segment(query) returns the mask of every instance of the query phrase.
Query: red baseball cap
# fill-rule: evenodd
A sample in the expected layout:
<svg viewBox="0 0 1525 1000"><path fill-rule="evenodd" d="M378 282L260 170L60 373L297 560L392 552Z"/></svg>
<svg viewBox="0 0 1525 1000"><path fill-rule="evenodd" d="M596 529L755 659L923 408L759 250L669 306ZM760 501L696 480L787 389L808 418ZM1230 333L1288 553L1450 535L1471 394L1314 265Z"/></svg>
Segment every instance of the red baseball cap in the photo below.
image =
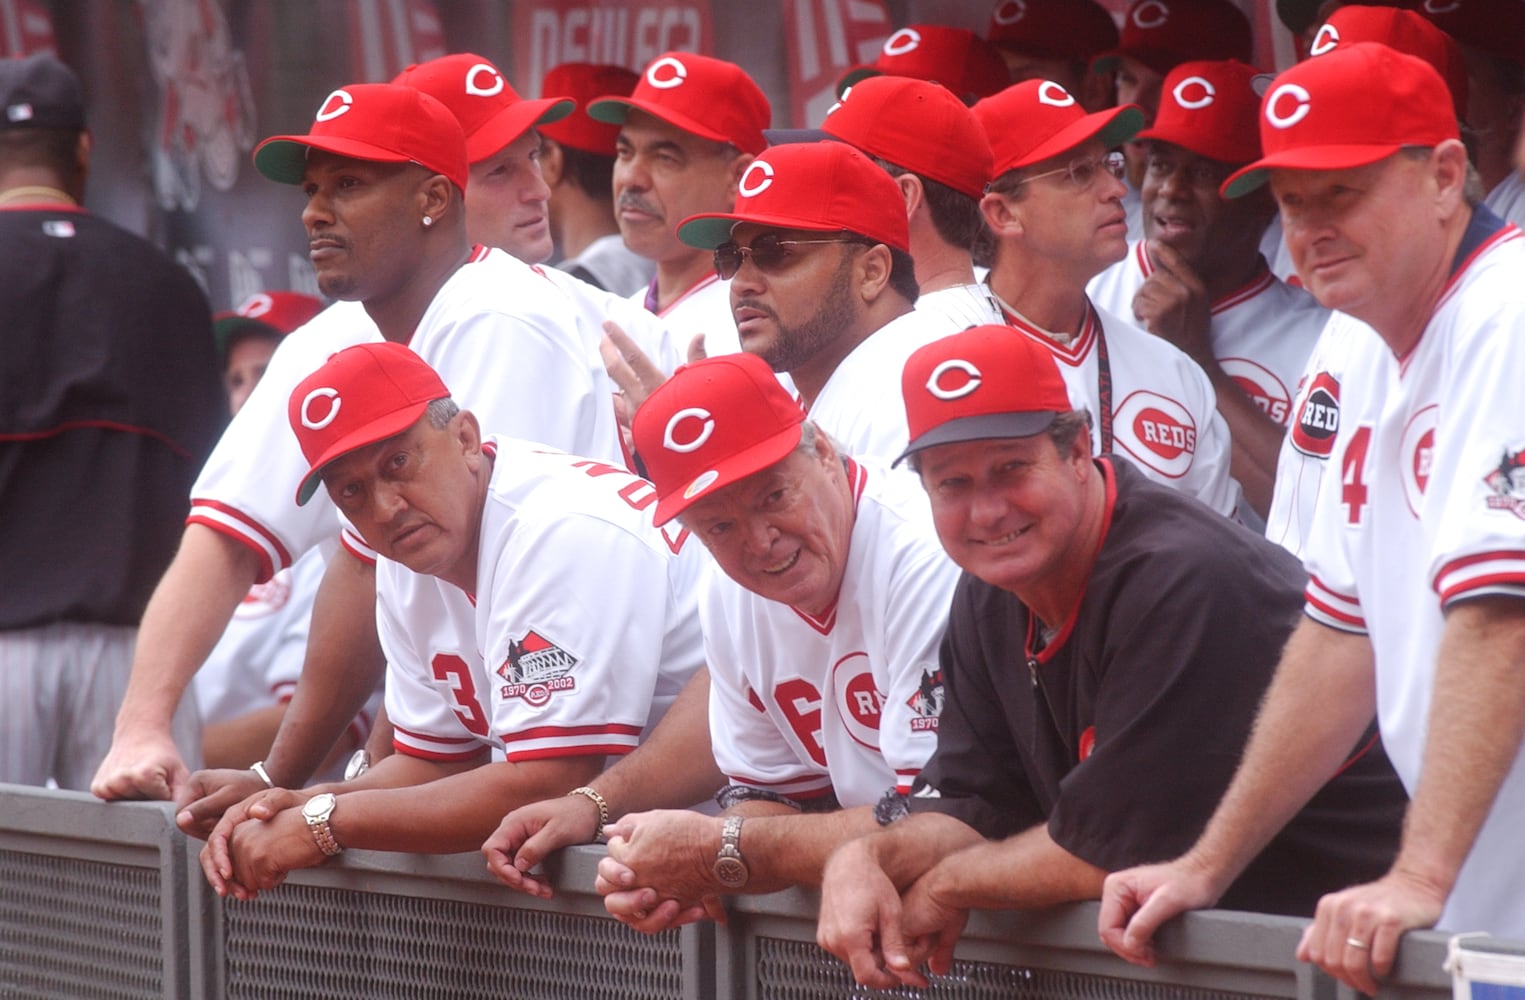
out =
<svg viewBox="0 0 1525 1000"><path fill-rule="evenodd" d="M1073 411L1068 391L1050 349L1002 324L972 327L919 348L907 359L901 379L910 438L907 448L895 460L895 465L921 450L938 445L975 440L1028 437L1045 431L1059 415Z"/></svg>
<svg viewBox="0 0 1525 1000"><path fill-rule="evenodd" d="M611 157L615 156L618 127L591 119L586 110L588 104L597 97L608 95L630 96L641 78L636 73L621 66L583 63L565 63L548 70L541 84L541 95L570 98L577 103L578 109L568 116L554 122L541 124L540 132L564 146L599 155Z"/></svg>
<svg viewBox="0 0 1525 1000"><path fill-rule="evenodd" d="M1416 7L1427 18L1460 44L1474 47L1499 58L1518 64L1525 64L1525 5L1515 0L1425 0Z"/></svg>
<svg viewBox="0 0 1525 1000"><path fill-rule="evenodd" d="M333 91L321 104L309 134L276 136L265 139L254 149L253 160L258 171L271 180L288 184L301 184L309 149L318 149L354 159L394 163L412 162L443 175L465 191L469 172L466 145L461 126L449 109L432 97L415 88L390 84L355 84Z"/></svg>
<svg viewBox="0 0 1525 1000"><path fill-rule="evenodd" d="M714 357L679 367L670 379L652 393L633 415L632 440L659 495L653 520L660 526L683 512L691 503L784 460L800 442L804 413L761 357L743 352Z"/></svg>
<svg viewBox="0 0 1525 1000"><path fill-rule="evenodd" d="M1097 57L1092 69L1101 73L1113 69L1121 57L1131 57L1163 75L1175 66L1185 61L1237 59L1248 63L1253 57L1252 27L1243 12L1230 0L1135 0L1125 14L1118 48Z"/></svg>
<svg viewBox="0 0 1525 1000"><path fill-rule="evenodd" d="M1010 74L998 51L972 31L933 24L917 24L901 28L888 37L874 63L849 70L836 84L839 96L866 78L882 74L915 78L940 84L961 100L970 103L998 92L1010 83Z"/></svg>
<svg viewBox="0 0 1525 1000"><path fill-rule="evenodd" d="M747 153L758 154L768 146L762 132L771 122L771 108L767 98L755 81L736 64L692 53L668 52L649 63L630 96L610 95L594 100L586 109L593 120L622 126L633 107L687 132L719 142L728 143Z"/></svg>
<svg viewBox="0 0 1525 1000"><path fill-rule="evenodd" d="M678 224L677 235L686 245L711 250L727 241L735 223L750 222L772 227L827 232L846 230L909 253L909 238L905 202L894 179L855 148L840 142L826 141L782 145L769 148L749 165L739 181L734 212L692 215Z"/></svg>
<svg viewBox="0 0 1525 1000"><path fill-rule="evenodd" d="M324 466L350 452L400 434L421 418L430 402L451 395L438 375L425 361L408 348L390 341L352 346L332 355L325 364L299 383L289 398L288 418L310 467L296 491L296 504L304 506L319 487Z"/></svg>
<svg viewBox="0 0 1525 1000"><path fill-rule="evenodd" d="M393 84L415 88L437 99L453 113L465 134L468 162L475 163L492 156L517 139L533 126L566 118L576 108L573 101L558 98L530 100L522 99L489 59L470 53L457 53L407 67L392 80Z"/></svg>
<svg viewBox="0 0 1525 1000"><path fill-rule="evenodd" d="M1438 72L1425 61L1377 43L1357 43L1296 64L1277 76L1262 101L1260 131L1264 156L1228 177L1220 190L1225 198L1239 197L1266 182L1269 169L1339 170L1372 164L1410 145L1431 147L1460 135L1449 91Z"/></svg>
<svg viewBox="0 0 1525 1000"><path fill-rule="evenodd" d="M824 132L867 153L979 199L990 174L992 156L987 138L973 112L941 84L905 77L883 76L868 78L853 86L826 115L822 127Z"/></svg>
<svg viewBox="0 0 1525 1000"><path fill-rule="evenodd" d="M973 111L990 141L993 157L992 180L1011 170L1041 162L1062 154L1097 137L1109 150L1132 138L1146 122L1142 109L1132 104L1087 114L1072 95L1056 82L1028 79L974 105Z"/></svg>
<svg viewBox="0 0 1525 1000"><path fill-rule="evenodd" d="M233 343L247 335L257 335L279 339L289 334L312 319L324 306L322 301L316 297L302 293L276 290L259 292L250 296L234 310L216 313L213 317L213 335L219 357L224 360Z"/></svg>
<svg viewBox="0 0 1525 1000"><path fill-rule="evenodd" d="M1338 8L1319 28L1309 47L1309 57L1324 55L1341 47L1364 42L1377 42L1426 61L1439 72L1450 90L1457 118L1464 118L1469 89L1467 72L1463 53L1454 39L1430 21L1412 10L1360 5Z"/></svg>
<svg viewBox="0 0 1525 1000"><path fill-rule="evenodd" d="M1087 62L1096 54L1117 48L1120 39L1118 28L1111 14L1093 0L999 0L992 11L986 39L997 47L1035 56Z"/></svg>
<svg viewBox="0 0 1525 1000"><path fill-rule="evenodd" d="M1183 62L1167 74L1162 86L1160 106L1153 125L1137 133L1134 139L1166 142L1221 163L1244 164L1260 157L1259 115L1260 97L1253 83L1258 74L1250 65L1235 60Z"/></svg>

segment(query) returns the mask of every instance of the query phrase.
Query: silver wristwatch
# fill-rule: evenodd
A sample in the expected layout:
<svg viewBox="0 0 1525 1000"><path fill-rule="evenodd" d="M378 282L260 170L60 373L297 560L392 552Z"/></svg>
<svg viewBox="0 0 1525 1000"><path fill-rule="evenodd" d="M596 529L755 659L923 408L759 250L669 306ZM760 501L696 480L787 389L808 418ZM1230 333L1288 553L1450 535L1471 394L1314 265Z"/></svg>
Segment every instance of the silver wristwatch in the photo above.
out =
<svg viewBox="0 0 1525 1000"><path fill-rule="evenodd" d="M739 838L744 817L734 815L726 818L722 831L720 848L713 866L713 874L722 885L730 889L739 889L746 885L750 873L739 847Z"/></svg>
<svg viewBox="0 0 1525 1000"><path fill-rule="evenodd" d="M334 837L330 824L330 819L336 804L336 795L325 792L313 796L302 806L302 814L312 832L315 842L323 854L330 857L339 854L343 849Z"/></svg>

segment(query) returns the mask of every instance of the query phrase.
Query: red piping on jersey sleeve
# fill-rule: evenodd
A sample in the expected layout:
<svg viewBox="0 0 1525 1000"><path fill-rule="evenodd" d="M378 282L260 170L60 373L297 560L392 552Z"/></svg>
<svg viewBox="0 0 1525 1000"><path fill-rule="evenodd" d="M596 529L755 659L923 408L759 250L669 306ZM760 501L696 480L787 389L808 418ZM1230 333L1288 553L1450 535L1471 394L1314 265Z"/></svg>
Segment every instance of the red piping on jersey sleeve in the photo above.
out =
<svg viewBox="0 0 1525 1000"><path fill-rule="evenodd" d="M1328 624L1341 623L1363 632L1367 630L1364 617L1359 614L1359 602L1354 596L1343 594L1329 587L1315 576L1309 578L1304 594L1305 608L1319 613L1313 617L1325 616L1329 619ZM1346 605L1344 609L1337 606L1335 602Z"/></svg>
<svg viewBox="0 0 1525 1000"><path fill-rule="evenodd" d="M589 756L593 755L614 756L622 756L631 752L634 748L626 744L579 744L574 746L550 747L528 750L510 750L506 752L506 759L511 762L519 762L535 760L554 759L573 756Z"/></svg>
<svg viewBox="0 0 1525 1000"><path fill-rule="evenodd" d="M608 724L566 727L556 726L541 726L501 735L505 743L522 742L536 739L557 738L588 735L630 736L639 737L642 731L642 726L612 723Z"/></svg>
<svg viewBox="0 0 1525 1000"><path fill-rule="evenodd" d="M377 555L369 546L347 529L342 529L340 535L340 542L345 551L363 563L374 567L377 562Z"/></svg>
<svg viewBox="0 0 1525 1000"><path fill-rule="evenodd" d="M1473 591L1502 586L1525 586L1525 551L1498 550L1466 556L1447 563L1436 573L1431 585L1444 605ZM1490 563L1498 564L1494 571L1475 576L1463 574L1467 570ZM1461 579L1449 579L1458 575Z"/></svg>
<svg viewBox="0 0 1525 1000"><path fill-rule="evenodd" d="M899 794L905 795L909 794L920 769L897 769L895 790Z"/></svg>
<svg viewBox="0 0 1525 1000"><path fill-rule="evenodd" d="M192 510L185 523L202 525L241 543L255 553L261 565L255 583L266 583L278 570L291 566L291 558L284 546L274 534L250 516L228 505L212 500L192 498ZM197 513L197 507L215 511L241 526L235 527L222 520ZM280 565L273 564L270 555L273 550Z"/></svg>

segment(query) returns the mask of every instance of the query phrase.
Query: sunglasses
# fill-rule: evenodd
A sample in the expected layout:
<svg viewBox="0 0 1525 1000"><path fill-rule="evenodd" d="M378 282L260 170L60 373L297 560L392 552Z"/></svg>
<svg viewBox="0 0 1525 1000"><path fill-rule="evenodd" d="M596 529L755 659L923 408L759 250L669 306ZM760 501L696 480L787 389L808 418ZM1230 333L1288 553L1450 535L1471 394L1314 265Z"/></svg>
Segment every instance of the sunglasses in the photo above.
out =
<svg viewBox="0 0 1525 1000"><path fill-rule="evenodd" d="M713 255L714 267L721 279L730 280L735 276L744 260L750 259L756 268L764 274L775 274L784 268L793 255L788 248L799 246L842 244L870 245L863 239L856 237L814 240L782 239L773 234L763 234L755 239L750 246L743 246L733 242L727 242L715 248Z"/></svg>

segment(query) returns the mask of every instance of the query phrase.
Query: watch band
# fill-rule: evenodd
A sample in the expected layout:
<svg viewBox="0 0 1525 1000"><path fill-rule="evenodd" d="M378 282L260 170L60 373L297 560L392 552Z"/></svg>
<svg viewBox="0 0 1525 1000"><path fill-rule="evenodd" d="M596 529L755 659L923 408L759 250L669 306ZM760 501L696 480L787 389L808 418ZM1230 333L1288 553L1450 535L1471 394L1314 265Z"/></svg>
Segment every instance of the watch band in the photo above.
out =
<svg viewBox="0 0 1525 1000"><path fill-rule="evenodd" d="M330 819L338 800L332 793L322 793L309 800L308 804L303 807L303 815L311 831L316 844L325 856L331 857L340 853L343 849L334 836L331 826ZM316 812L308 810L313 803L320 803L319 808Z"/></svg>
<svg viewBox="0 0 1525 1000"><path fill-rule="evenodd" d="M738 845L743 821L743 816L731 815L726 818L722 828L721 845L712 868L715 878L728 889L738 889L744 886L751 875Z"/></svg>

